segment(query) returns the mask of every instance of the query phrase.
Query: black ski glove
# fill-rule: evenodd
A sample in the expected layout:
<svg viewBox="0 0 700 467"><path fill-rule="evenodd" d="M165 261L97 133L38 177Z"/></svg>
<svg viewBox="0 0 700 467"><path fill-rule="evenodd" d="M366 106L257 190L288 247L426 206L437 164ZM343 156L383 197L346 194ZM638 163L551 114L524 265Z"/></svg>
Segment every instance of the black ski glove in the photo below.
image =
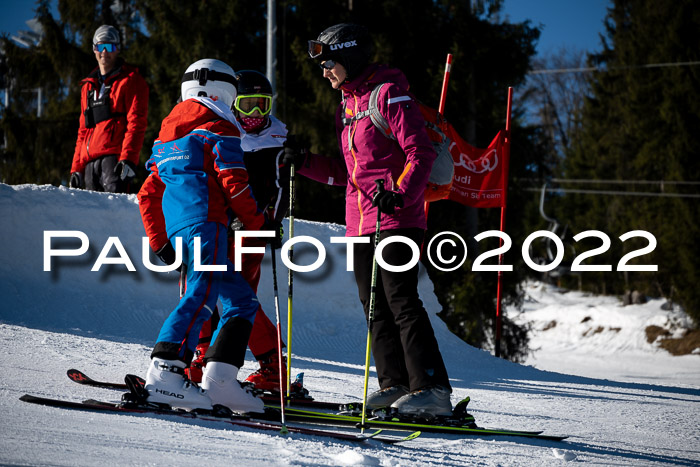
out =
<svg viewBox="0 0 700 467"><path fill-rule="evenodd" d="M136 167L131 161L125 160L120 160L117 164L114 169L114 173L119 175L121 180L128 183L135 177L136 173Z"/></svg>
<svg viewBox="0 0 700 467"><path fill-rule="evenodd" d="M306 161L307 150L305 145L298 141L294 135L288 135L288 136L284 144L284 153L282 162L285 167L289 167L293 162L295 167L299 167Z"/></svg>
<svg viewBox="0 0 700 467"><path fill-rule="evenodd" d="M170 241L169 241L155 253L162 262L167 265L171 265L175 262L176 258L176 253ZM181 268L181 264L177 269L178 272Z"/></svg>
<svg viewBox="0 0 700 467"><path fill-rule="evenodd" d="M388 214L394 214L396 207L403 207L404 203L403 200L402 195L396 192L392 191L378 191L373 197L373 206L376 206L382 212Z"/></svg>
<svg viewBox="0 0 700 467"><path fill-rule="evenodd" d="M77 172L73 172L75 173L72 173L70 178L69 185L70 188L81 188L82 186L82 177L81 173Z"/></svg>

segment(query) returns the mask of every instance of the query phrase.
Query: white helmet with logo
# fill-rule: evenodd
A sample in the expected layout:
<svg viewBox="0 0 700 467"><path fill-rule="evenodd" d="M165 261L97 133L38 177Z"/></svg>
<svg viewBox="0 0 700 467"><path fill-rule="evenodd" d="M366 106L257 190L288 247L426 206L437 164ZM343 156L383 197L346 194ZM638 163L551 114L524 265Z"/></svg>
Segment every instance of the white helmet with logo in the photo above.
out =
<svg viewBox="0 0 700 467"><path fill-rule="evenodd" d="M214 100L220 101L230 108L233 104L237 95L236 86L236 78L234 70L222 61L215 59L202 59L195 62L188 67L183 76L181 84L181 97L183 101L190 98L197 97L208 97Z"/></svg>

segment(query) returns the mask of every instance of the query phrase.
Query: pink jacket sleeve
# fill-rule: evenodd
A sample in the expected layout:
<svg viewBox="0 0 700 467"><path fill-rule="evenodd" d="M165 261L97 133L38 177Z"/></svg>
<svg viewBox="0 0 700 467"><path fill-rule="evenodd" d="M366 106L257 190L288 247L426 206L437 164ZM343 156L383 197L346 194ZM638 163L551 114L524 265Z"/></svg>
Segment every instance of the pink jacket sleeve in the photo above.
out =
<svg viewBox="0 0 700 467"><path fill-rule="evenodd" d="M346 186L348 182L347 179L348 174L344 160L337 158L332 158L312 153L308 153L304 164L300 167L295 167L295 171L315 181L329 185L340 186Z"/></svg>

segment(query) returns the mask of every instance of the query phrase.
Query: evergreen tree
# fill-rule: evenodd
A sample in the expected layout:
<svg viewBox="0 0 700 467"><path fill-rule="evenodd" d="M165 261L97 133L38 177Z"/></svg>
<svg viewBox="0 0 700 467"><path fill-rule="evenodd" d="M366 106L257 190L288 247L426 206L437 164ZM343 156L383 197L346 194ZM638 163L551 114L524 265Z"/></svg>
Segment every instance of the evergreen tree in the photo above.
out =
<svg viewBox="0 0 700 467"><path fill-rule="evenodd" d="M564 177L614 181L666 181L664 185L620 185L614 188L671 195L687 193L682 183L700 181L700 143L694 135L700 121L700 102L694 98L700 91L700 67L680 65L651 67L647 64L697 62L700 54L700 21L696 2L689 0L666 2L647 0L616 0L606 19L607 35L603 51L592 58L594 64L602 68L591 77L592 96L584 102L581 131L574 138L572 152L564 161ZM648 244L643 238L621 242L618 237L627 231L640 229L651 232L659 242L654 252L633 260L629 264L658 264L658 272L600 273L584 273L584 284L590 289L620 294L626 289L638 289L649 295L674 296L696 320L700 317L700 301L697 240L700 236L700 204L693 198L650 196L581 196L567 196L561 214L569 219L577 232L593 229L601 230L611 236L612 246L608 254L597 256L595 261L600 264L612 264L614 271L621 256Z"/></svg>

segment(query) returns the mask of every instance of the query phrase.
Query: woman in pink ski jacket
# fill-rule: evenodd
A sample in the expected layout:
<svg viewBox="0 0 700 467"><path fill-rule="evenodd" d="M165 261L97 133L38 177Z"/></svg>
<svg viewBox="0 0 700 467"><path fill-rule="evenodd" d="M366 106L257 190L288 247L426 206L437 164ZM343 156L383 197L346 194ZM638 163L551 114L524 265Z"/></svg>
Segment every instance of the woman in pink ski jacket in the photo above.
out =
<svg viewBox="0 0 700 467"><path fill-rule="evenodd" d="M377 211L372 202L376 189L375 179L383 179L386 190L398 193L403 201L403 207L397 208L393 214L382 214L382 229L413 228L426 229L424 205L424 191L436 154L424 128L425 122L416 102L408 92L408 81L400 70L383 65L372 64L350 81L342 83L339 88L343 94L343 100L336 112L336 126L338 142L345 161L311 154L300 169L300 173L319 182L336 185L346 185L346 213L347 237L374 233ZM355 117L368 107L372 89L383 83L387 83L378 93L378 110L386 119L396 140L391 139L376 128L368 116Z"/></svg>
<svg viewBox="0 0 700 467"><path fill-rule="evenodd" d="M346 186L346 236L367 236L369 241L353 246L353 265L360 298L367 316L369 316L372 271L377 210L381 212L380 239L396 236L406 237L420 247L426 227L424 193L436 154L425 130L425 123L417 103L409 92L407 79L400 70L369 62L371 40L364 27L345 23L330 27L321 33L317 40L309 41L309 54L323 69L323 75L343 96L336 114L337 137L343 160L305 153L294 147L286 147L286 163L294 161L299 173L322 183ZM452 414L449 378L429 318L418 295L418 265L405 272L388 271L379 266L372 329L372 350L377 370L380 389L367 397L367 407L371 410L390 406L401 414L445 416ZM405 265L414 254L406 243L392 241L383 249L382 257L389 265ZM370 115L374 107L388 124L387 133L374 124ZM379 193L375 182L383 179L385 190ZM374 105L371 98L374 89L381 85Z"/></svg>

